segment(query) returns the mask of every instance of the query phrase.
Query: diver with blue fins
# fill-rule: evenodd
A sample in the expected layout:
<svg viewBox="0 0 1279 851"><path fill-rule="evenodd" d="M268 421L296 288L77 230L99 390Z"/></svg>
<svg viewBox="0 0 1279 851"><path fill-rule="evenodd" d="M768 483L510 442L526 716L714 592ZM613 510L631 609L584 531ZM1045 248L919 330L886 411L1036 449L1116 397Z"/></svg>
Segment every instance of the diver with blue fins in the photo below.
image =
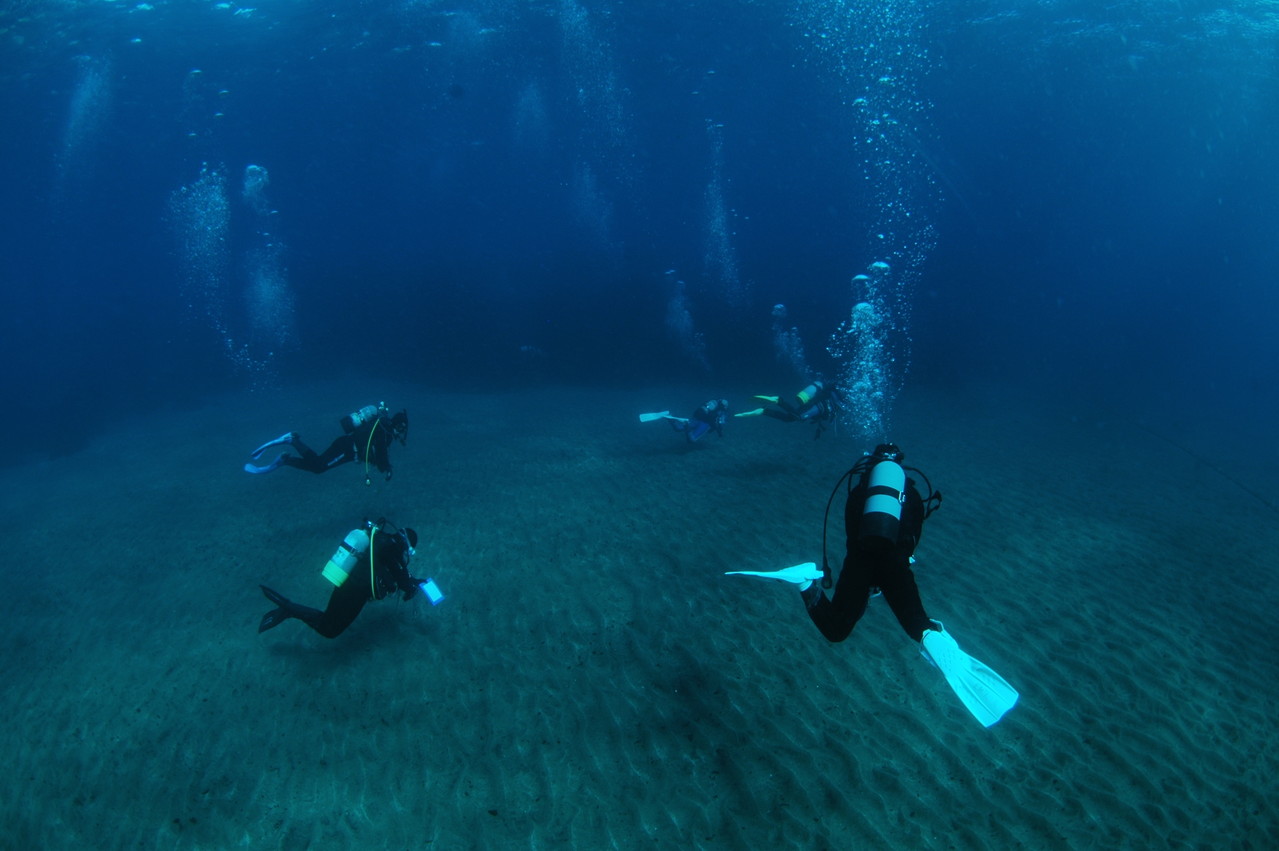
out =
<svg viewBox="0 0 1279 851"><path fill-rule="evenodd" d="M762 407L738 413L734 417L766 416L785 422L808 422L816 425L815 439L820 438L825 429L836 427L842 396L836 387L829 385L819 376L795 395L794 401L778 396L758 395L754 398L770 403L773 407Z"/></svg>
<svg viewBox="0 0 1279 851"><path fill-rule="evenodd" d="M779 579L798 587L811 620L831 643L845 640L865 612L871 597L882 594L904 631L921 646L921 653L940 670L965 707L986 727L993 725L1018 702L1018 692L986 665L964 653L940 622L931 619L924 609L911 567L925 520L940 504L941 498L920 470L901 466L904 455L895 444L880 444L839 478L828 500L823 526L823 568L811 562L772 572L731 571L727 574ZM832 599L822 590L831 587L831 570L826 554L826 525L832 501L847 480L845 511L847 551ZM922 496L907 471L918 474L929 488L928 497Z"/></svg>
<svg viewBox="0 0 1279 851"><path fill-rule="evenodd" d="M323 569L322 575L335 586L325 610L321 611L294 603L267 586L260 586L266 598L278 607L262 616L258 631L264 632L291 618L299 619L323 637L333 638L342 633L357 617L366 603L384 598L397 591L402 592L405 602L422 592L435 606L444 598L433 579L419 580L409 573L409 565L416 552L418 534L411 528L399 529L381 518L375 522L366 521L347 535Z"/></svg>
<svg viewBox="0 0 1279 851"><path fill-rule="evenodd" d="M340 421L344 434L334 440L324 452L318 454L305 445L297 432L289 432L260 446L250 455L256 462L270 447L285 446L297 450L299 456L283 452L269 463L261 466L250 463L244 465L244 471L254 474L270 473L283 465L319 474L346 463L354 461L362 461L365 469L365 485L371 484L370 465L383 473L388 482L393 475L388 450L395 440L405 445L409 423L406 409L392 415L383 401L377 405L369 405L343 417Z"/></svg>

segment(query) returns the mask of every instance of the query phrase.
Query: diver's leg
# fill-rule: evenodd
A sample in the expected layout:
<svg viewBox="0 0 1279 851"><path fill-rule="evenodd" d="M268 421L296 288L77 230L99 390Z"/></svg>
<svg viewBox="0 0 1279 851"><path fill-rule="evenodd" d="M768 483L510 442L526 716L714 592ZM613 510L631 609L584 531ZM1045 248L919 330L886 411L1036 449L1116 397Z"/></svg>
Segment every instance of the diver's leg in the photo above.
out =
<svg viewBox="0 0 1279 851"><path fill-rule="evenodd" d="M321 613L317 610L294 603L267 586L260 586L266 598L278 607L264 615L260 622L259 629L260 633L273 628L289 618L298 618L309 624L308 618L318 617Z"/></svg>
<svg viewBox="0 0 1279 851"><path fill-rule="evenodd" d="M354 442L348 437L343 436L336 439L322 455L318 455L295 436L292 444L301 456L285 456L281 461L286 465L317 474L322 474L333 467L354 459Z"/></svg>
<svg viewBox="0 0 1279 851"><path fill-rule="evenodd" d="M825 637L833 643L845 640L865 612L870 596L870 574L867 559L851 554L846 559L836 584L833 598L828 599L818 583L814 583L802 593L809 616Z"/></svg>
<svg viewBox="0 0 1279 851"><path fill-rule="evenodd" d="M915 641L921 641L924 630L938 628L925 611L913 573L906 562L895 562L890 566L886 566L876 573L877 584L886 600L904 631Z"/></svg>
<svg viewBox="0 0 1279 851"><path fill-rule="evenodd" d="M315 472L323 472L336 466L356 460L357 456L355 439L347 435L335 439L332 443L318 458L319 468Z"/></svg>
<svg viewBox="0 0 1279 851"><path fill-rule="evenodd" d="M359 573L354 573L340 586L335 588L324 612L315 612L315 617L306 621L316 632L327 638L333 638L339 635L354 621L370 598L368 577Z"/></svg>

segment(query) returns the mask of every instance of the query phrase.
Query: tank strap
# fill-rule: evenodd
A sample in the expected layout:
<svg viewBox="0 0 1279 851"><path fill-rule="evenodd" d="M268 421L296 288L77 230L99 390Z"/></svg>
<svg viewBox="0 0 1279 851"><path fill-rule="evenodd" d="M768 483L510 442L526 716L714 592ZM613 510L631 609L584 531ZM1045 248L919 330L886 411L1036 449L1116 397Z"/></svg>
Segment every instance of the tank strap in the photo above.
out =
<svg viewBox="0 0 1279 851"><path fill-rule="evenodd" d="M891 497L895 499L901 499L903 492L889 486L883 485L875 485L868 488L867 492L867 496L882 495Z"/></svg>

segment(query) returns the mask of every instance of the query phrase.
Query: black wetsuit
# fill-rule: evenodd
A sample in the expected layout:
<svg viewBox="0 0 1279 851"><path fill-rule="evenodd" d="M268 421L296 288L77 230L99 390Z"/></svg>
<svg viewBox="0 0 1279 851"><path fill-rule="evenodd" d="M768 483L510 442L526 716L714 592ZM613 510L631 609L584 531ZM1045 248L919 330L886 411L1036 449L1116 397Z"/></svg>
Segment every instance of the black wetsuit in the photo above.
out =
<svg viewBox="0 0 1279 851"><path fill-rule="evenodd" d="M924 502L913 481L908 479L897 542L890 552L877 553L859 548L858 538L867 488L866 475L852 490L845 507L845 520L847 532L847 554L830 600L816 582L802 593L810 616L823 635L832 643L845 640L865 612L873 589L879 589L904 630L916 641L920 641L924 630L936 628L925 612L909 561L919 541L925 514Z"/></svg>
<svg viewBox="0 0 1279 851"><path fill-rule="evenodd" d="M351 461L365 461L383 473L390 479L392 471L388 450L394 438L390 416L379 416L362 424L349 433L335 439L323 453L318 454L308 447L295 435L291 442L292 447L299 452L300 456L285 455L280 461L285 465L318 474Z"/></svg>
<svg viewBox="0 0 1279 851"><path fill-rule="evenodd" d="M417 592L420 581L407 572L410 558L408 542L402 535L378 531L372 536L373 576L371 577L369 552L361 554L356 565L342 585L334 588L326 608L322 611L297 604L263 585L263 591L279 608L267 614L260 625L259 632L269 629L288 618L298 618L325 638L333 638L342 633L357 617L367 602L382 599L398 590L404 592L406 600Z"/></svg>

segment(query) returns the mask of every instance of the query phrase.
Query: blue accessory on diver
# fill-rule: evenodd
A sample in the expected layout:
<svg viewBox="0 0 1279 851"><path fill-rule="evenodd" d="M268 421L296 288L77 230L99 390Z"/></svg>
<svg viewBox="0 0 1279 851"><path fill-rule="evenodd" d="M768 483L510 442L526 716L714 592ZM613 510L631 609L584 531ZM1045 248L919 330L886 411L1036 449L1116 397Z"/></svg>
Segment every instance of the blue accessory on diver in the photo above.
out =
<svg viewBox="0 0 1279 851"><path fill-rule="evenodd" d="M420 583L419 587L431 602L433 606L438 605L445 597L436 584L433 579L428 579Z"/></svg>

